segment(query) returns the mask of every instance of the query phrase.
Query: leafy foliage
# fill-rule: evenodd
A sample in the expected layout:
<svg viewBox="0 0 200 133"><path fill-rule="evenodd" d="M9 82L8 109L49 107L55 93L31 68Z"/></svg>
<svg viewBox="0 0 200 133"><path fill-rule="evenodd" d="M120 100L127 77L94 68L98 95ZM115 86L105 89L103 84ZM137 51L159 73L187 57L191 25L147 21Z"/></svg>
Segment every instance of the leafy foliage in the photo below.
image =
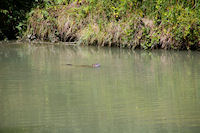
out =
<svg viewBox="0 0 200 133"><path fill-rule="evenodd" d="M0 8L0 13L3 19L2 26L0 32L0 36L9 36L11 32L6 33L6 31L15 31L13 35L30 35L36 38L49 41L78 41L81 43L115 46L124 47L131 47L136 48L138 47L146 49L160 48L191 49L196 49L200 47L200 1L196 0L168 0L170 1L162 0L31 0L18 0L19 4L16 3L12 4L13 0L9 0L8 2L4 2L3 5L8 5ZM9 26L13 30L7 30Z"/></svg>
<svg viewBox="0 0 200 133"><path fill-rule="evenodd" d="M11 39L15 39L25 27L26 21L25 23L26 17L26 12L29 12L30 10L34 5L34 3L38 0L3 0L1 1L0 2L0 19L1 17L0 26L0 40L6 38Z"/></svg>

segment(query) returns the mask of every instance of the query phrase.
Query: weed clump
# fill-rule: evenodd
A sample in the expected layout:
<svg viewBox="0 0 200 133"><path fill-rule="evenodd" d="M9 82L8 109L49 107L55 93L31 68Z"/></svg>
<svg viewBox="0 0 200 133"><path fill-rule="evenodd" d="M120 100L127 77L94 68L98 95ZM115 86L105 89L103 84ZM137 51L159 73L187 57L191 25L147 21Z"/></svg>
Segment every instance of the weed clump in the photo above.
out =
<svg viewBox="0 0 200 133"><path fill-rule="evenodd" d="M77 44L107 46L113 46L133 48L152 49L160 48L167 49L198 49L200 46L200 7L200 2L184 2L173 0L169 1L159 0L144 1L138 0L103 0L105 1L97 0L62 0L58 1L54 0L42 7L35 8L29 15L28 26L25 36L29 35L41 40L56 42L54 41L77 42Z"/></svg>

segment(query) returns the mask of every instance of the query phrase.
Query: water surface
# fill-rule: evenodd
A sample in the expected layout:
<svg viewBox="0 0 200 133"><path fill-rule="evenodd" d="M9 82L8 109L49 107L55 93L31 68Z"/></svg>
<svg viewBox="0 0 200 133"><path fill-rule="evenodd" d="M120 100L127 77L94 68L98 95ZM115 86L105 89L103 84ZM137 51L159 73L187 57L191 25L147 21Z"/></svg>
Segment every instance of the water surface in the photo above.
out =
<svg viewBox="0 0 200 133"><path fill-rule="evenodd" d="M134 51L125 49L111 48L83 47L67 46L15 44L0 44L0 133L86 133L200 133L200 53L189 51L168 51L156 50L151 52L138 50ZM67 66L68 63L79 65L88 65L96 63L100 63L102 67L95 69L96 68Z"/></svg>

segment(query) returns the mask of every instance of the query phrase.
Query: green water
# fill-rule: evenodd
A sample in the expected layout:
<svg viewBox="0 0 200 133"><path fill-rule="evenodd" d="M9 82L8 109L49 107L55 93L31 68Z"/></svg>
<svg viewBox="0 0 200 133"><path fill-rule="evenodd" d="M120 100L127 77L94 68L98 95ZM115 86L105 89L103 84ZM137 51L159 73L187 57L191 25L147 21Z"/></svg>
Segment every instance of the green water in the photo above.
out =
<svg viewBox="0 0 200 133"><path fill-rule="evenodd" d="M186 51L164 51L156 50L151 52L143 51L136 51L114 48L81 47L67 46L39 45L26 45L0 44L0 133L200 133L200 52ZM101 68L77 67L63 65L68 63L86 65L97 63L101 64Z"/></svg>

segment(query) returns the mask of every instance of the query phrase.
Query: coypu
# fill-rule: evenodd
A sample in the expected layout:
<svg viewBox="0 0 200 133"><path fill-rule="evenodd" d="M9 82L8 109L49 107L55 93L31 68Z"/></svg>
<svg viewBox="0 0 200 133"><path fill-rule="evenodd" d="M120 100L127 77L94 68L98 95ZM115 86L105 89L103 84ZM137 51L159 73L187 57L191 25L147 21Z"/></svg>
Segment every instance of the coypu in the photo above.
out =
<svg viewBox="0 0 200 133"><path fill-rule="evenodd" d="M69 66L82 67L87 67L96 68L100 67L100 64L96 63L97 64L87 65L79 65L69 64L65 64Z"/></svg>

